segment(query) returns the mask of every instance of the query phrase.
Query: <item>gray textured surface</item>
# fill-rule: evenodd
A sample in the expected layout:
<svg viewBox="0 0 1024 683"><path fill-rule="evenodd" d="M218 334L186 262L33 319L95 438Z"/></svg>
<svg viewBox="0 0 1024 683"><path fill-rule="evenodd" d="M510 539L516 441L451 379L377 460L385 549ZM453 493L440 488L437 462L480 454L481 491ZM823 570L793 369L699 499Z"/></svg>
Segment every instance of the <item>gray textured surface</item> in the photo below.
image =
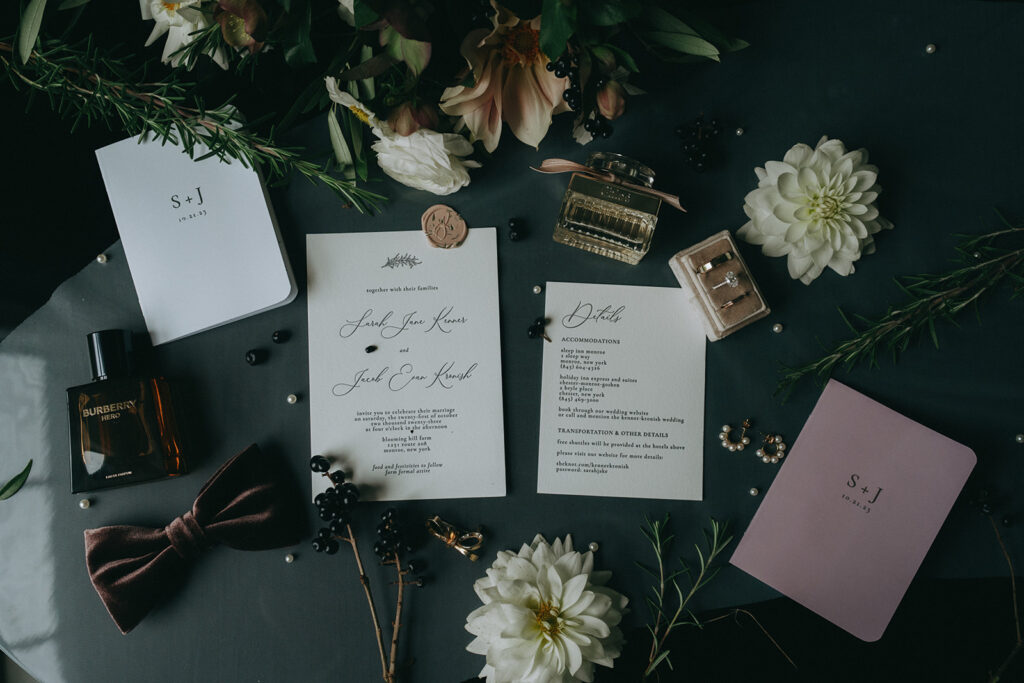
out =
<svg viewBox="0 0 1024 683"><path fill-rule="evenodd" d="M759 502L746 494L750 486L768 487L776 469L717 447L717 426L749 417L794 439L818 395L816 386L803 384L785 405L771 397L780 364L799 364L847 333L834 308L872 315L901 298L892 276L945 268L957 233L993 229L992 206L1021 213L1018 166L1024 147L1020 125L1024 8L1015 3L875 2L829 6L803 1L741 5L729 28L755 45L717 65L693 65L647 85L653 94L633 99L613 138L596 146L642 159L658 171L658 188L678 191L689 214L663 210L651 253L635 268L553 244L549 234L566 180L527 171L545 157L583 158L584 154L566 135L567 120L558 120L538 153L509 138L464 191L446 200L473 226L498 225L508 497L401 505L402 515L416 521L432 513L489 529L485 560L542 532L549 537L572 532L578 542L600 541L599 565L614 571L613 583L637 604L626 626L642 623L642 577L632 564L648 551L639 531L643 515L670 512L681 540L695 537L707 515L732 520L741 531ZM0 426L5 464L35 458L33 475L23 492L0 507L0 645L41 681L254 681L373 680L378 675L366 609L348 553L323 558L299 546L295 564L284 563L285 550L251 554L216 548L198 562L184 590L126 637L119 635L89 584L84 565L81 530L110 523L164 524L187 508L204 480L227 458L253 441L287 459L299 482L307 481L308 406L285 404L287 393L306 393L305 296L286 307L155 349L150 365L179 383L193 441L193 473L184 478L98 493L90 510L80 511L69 485L64 388L89 380L84 334L110 326L144 329L126 266L116 245L107 264L90 264L0 345ZM822 133L868 149L881 170L881 213L896 224L849 279L828 272L808 288L787 278L784 262L741 247L774 312L771 317L707 348L705 502L683 503L537 495L535 472L542 342L527 339L526 327L544 308L531 286L549 280L675 286L666 259L717 230L742 225L742 198L755 184L752 167L780 157L796 141L813 144ZM1007 492L1022 476L1021 447L1012 442L1021 424L1020 304L999 293L980 306L980 321L940 327L941 349L918 343L900 363L838 376L853 387L977 450L980 464L972 480ZM470 564L436 544L424 550L435 582L410 596L404 654L417 660L408 682L463 680L478 672L483 660L465 652L464 616L478 603L470 587L486 563ZM329 192L299 183L271 193L296 273L303 280L305 233L413 229L435 197L386 183L391 200L383 215L370 219L342 209ZM927 558L923 576L985 576L1004 572L997 549L976 517L958 505ZM747 130L743 137L726 136L719 168L697 177L682 166L672 129L702 110ZM775 595L734 568L725 568L699 606L743 604ZM527 239L511 244L502 229L511 215L527 221ZM241 358L254 345L270 348L270 362L251 369ZM360 525L367 553L379 507L369 506ZM279 327L293 330L289 344L270 345L270 333ZM930 41L941 47L933 56L922 51ZM769 329L778 320L787 328L778 336ZM320 124L304 135L326 137Z"/></svg>

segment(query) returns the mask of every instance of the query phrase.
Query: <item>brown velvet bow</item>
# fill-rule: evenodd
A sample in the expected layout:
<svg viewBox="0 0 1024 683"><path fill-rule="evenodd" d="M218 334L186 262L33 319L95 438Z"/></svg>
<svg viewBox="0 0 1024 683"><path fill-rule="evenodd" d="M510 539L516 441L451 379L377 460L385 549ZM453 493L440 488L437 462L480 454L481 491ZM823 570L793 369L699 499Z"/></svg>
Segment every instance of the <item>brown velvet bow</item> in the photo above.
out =
<svg viewBox="0 0 1024 683"><path fill-rule="evenodd" d="M206 548L218 543L242 550L263 550L295 544L300 540L303 528L301 495L285 485L279 464L264 456L256 445L252 445L225 463L200 491L191 510L161 529L132 526L112 526L85 530L86 563L92 584L120 631L126 635L160 600L178 587L191 563Z"/></svg>

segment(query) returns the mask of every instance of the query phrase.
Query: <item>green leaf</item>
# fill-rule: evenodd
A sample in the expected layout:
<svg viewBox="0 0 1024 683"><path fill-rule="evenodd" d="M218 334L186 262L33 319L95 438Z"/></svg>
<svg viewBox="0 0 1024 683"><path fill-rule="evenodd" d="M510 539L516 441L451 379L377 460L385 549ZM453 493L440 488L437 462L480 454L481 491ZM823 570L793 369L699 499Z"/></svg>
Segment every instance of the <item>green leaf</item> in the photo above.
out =
<svg viewBox="0 0 1024 683"><path fill-rule="evenodd" d="M30 459L26 466L21 472L6 483L0 490L0 500L8 499L20 490L26 481L32 468L33 461Z"/></svg>
<svg viewBox="0 0 1024 683"><path fill-rule="evenodd" d="M291 68L316 63L316 57L310 37L312 14L311 4L309 0L302 0L301 7L296 7L295 15L290 15L292 20L287 39L283 41L289 46L284 50L285 61Z"/></svg>
<svg viewBox="0 0 1024 683"><path fill-rule="evenodd" d="M719 62L719 50L711 43L698 36L680 32L658 31L650 31L644 34L650 40L662 46L684 54L705 57Z"/></svg>
<svg viewBox="0 0 1024 683"><path fill-rule="evenodd" d="M619 64L620 64L633 73L640 72L634 60L631 55L622 49L614 45L606 44L605 46L614 53Z"/></svg>
<svg viewBox="0 0 1024 683"><path fill-rule="evenodd" d="M31 54L36 42L41 26L42 19L45 9L47 0L31 0L21 19L18 32L18 55L23 64L27 63L28 59Z"/></svg>
<svg viewBox="0 0 1024 683"><path fill-rule="evenodd" d="M550 59L557 59L565 51L567 42L576 30L577 24L577 7L571 0L544 0L543 5L541 27L539 40L541 49Z"/></svg>
<svg viewBox="0 0 1024 683"><path fill-rule="evenodd" d="M841 307L837 307L837 310L840 316L848 328L855 334L859 334L859 331L853 324L849 319Z"/></svg>
<svg viewBox="0 0 1024 683"><path fill-rule="evenodd" d="M667 32L678 33L699 37L699 34L687 24L671 13L655 5L648 6L646 18L651 27Z"/></svg>
<svg viewBox="0 0 1024 683"><path fill-rule="evenodd" d="M87 4L91 0L65 0L56 8L59 10L66 10L81 6Z"/></svg>
<svg viewBox="0 0 1024 683"><path fill-rule="evenodd" d="M350 151L337 118L334 106L328 112L328 126L330 139L336 160L343 172L351 171L354 178L353 159Z"/></svg>
<svg viewBox="0 0 1024 683"><path fill-rule="evenodd" d="M618 0L588 0L580 3L580 8L586 22L595 26L615 26L637 17L642 11L641 3Z"/></svg>
<svg viewBox="0 0 1024 683"><path fill-rule="evenodd" d="M376 96L375 82L373 76L360 80L360 89L364 96L365 101L373 101ZM364 63L373 57L373 53L372 46L364 45L361 49L360 59Z"/></svg>
<svg viewBox="0 0 1024 683"><path fill-rule="evenodd" d="M356 27L363 27L376 21L381 18L378 13L372 9L368 2L364 0L354 0L354 9L355 23Z"/></svg>
<svg viewBox="0 0 1024 683"><path fill-rule="evenodd" d="M677 7L675 11L679 14L683 21L696 31L699 35L717 46L720 50L728 52L737 51L748 47L749 43L744 40L728 36L721 31L717 27L693 14Z"/></svg>
<svg viewBox="0 0 1024 683"><path fill-rule="evenodd" d="M670 653L670 650L665 650L648 666L644 673L645 676L649 676L662 662L667 659ZM672 668L670 660L668 662L669 668Z"/></svg>

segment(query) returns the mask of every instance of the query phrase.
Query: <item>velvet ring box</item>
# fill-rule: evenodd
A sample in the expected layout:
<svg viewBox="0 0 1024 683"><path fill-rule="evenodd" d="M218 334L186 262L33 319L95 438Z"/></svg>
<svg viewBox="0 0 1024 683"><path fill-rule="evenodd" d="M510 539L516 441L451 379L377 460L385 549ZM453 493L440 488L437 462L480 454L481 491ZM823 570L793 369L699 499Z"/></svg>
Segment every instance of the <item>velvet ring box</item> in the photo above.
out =
<svg viewBox="0 0 1024 683"><path fill-rule="evenodd" d="M681 285L689 294L688 299L699 312L709 341L716 341L755 321L768 315L770 310L757 284L752 277L729 231L723 230L692 246L679 252L670 259L669 265Z"/></svg>

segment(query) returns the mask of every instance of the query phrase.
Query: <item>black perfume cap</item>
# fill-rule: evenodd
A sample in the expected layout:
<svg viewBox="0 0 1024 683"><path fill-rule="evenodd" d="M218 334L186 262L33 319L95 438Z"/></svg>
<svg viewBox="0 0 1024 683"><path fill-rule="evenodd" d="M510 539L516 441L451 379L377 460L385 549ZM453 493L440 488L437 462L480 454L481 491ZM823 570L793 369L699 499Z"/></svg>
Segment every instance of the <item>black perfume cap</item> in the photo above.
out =
<svg viewBox="0 0 1024 683"><path fill-rule="evenodd" d="M91 367L94 381L130 376L131 335L128 331L119 329L112 329L93 332L87 335Z"/></svg>

